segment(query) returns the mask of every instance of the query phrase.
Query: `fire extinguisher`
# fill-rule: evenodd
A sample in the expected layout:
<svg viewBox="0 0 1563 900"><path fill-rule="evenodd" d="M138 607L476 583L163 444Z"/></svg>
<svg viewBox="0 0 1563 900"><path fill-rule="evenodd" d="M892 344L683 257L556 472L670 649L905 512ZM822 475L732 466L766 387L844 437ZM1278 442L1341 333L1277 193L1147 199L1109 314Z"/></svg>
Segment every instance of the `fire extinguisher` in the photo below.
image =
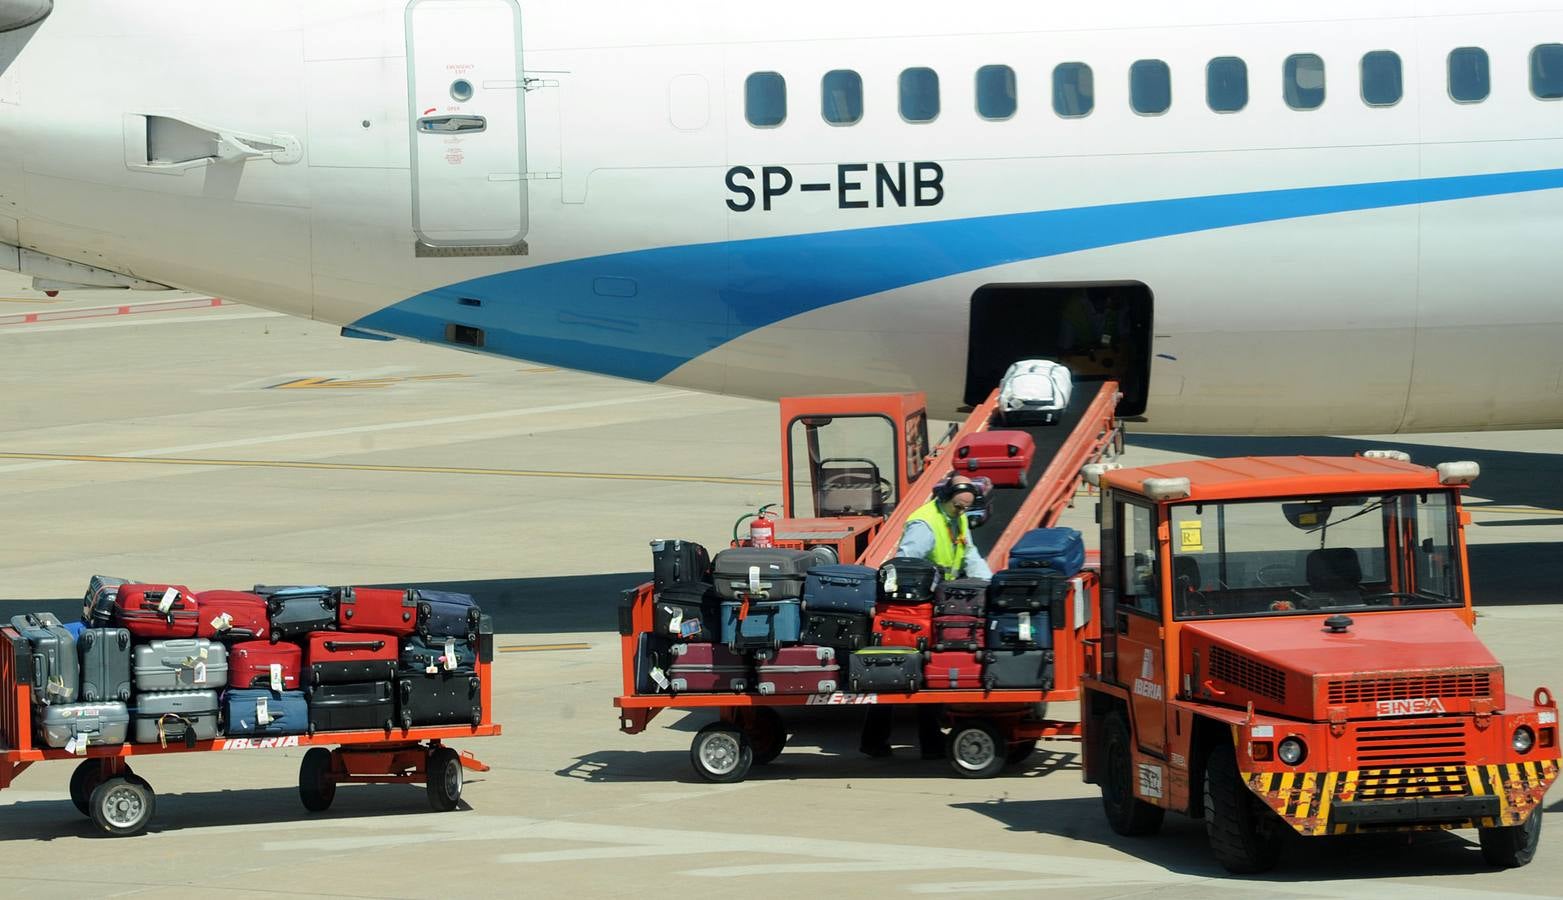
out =
<svg viewBox="0 0 1563 900"><path fill-rule="evenodd" d="M774 504L769 504L762 507L755 513L747 514L739 519L734 528L734 539L736 543L738 528L746 518L750 521L748 545L755 548L770 548L774 547L775 531L775 516L770 511Z"/></svg>

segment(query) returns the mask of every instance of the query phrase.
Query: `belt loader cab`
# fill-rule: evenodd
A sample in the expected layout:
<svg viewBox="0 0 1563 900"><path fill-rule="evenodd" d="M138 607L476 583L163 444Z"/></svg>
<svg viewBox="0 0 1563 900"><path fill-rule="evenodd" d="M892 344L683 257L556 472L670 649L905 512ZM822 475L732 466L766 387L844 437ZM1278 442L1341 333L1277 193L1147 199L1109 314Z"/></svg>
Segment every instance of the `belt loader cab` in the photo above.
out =
<svg viewBox="0 0 1563 900"><path fill-rule="evenodd" d="M1503 668L1474 634L1460 492L1478 473L1474 462L1418 467L1397 453L1344 458L1287 457L1216 460L1101 472L1102 575L1100 644L1081 681L1086 782L1100 785L1109 823L1120 835L1151 835L1168 809L1204 819L1214 856L1231 872L1254 873L1274 866L1286 828L1305 836L1475 827L1487 862L1508 868L1530 862L1539 838L1543 795L1558 774L1557 706L1544 687L1528 698L1506 693Z"/></svg>

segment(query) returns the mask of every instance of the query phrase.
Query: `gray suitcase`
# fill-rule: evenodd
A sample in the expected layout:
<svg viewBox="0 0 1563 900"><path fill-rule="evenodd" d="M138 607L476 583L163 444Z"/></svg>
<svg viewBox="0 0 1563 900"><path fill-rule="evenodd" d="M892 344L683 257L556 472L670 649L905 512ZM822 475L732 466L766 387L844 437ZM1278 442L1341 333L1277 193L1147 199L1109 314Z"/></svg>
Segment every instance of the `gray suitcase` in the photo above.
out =
<svg viewBox="0 0 1563 900"><path fill-rule="evenodd" d="M80 661L81 700L88 703L127 702L131 699L131 636L128 630L121 628L89 628L83 632L77 643Z"/></svg>
<svg viewBox="0 0 1563 900"><path fill-rule="evenodd" d="M1048 649L988 649L983 655L983 684L986 689L1033 689L1052 690L1054 652Z"/></svg>
<svg viewBox="0 0 1563 900"><path fill-rule="evenodd" d="M173 691L222 688L227 684L228 668L228 648L220 643L198 638L157 640L134 648L134 679L136 691Z"/></svg>
<svg viewBox="0 0 1563 900"><path fill-rule="evenodd" d="M58 749L65 748L79 753L86 747L122 744L126 742L129 726L129 714L126 704L122 702L55 704L44 709L38 719L40 736L46 746Z"/></svg>
<svg viewBox="0 0 1563 900"><path fill-rule="evenodd" d="M192 745L198 741L215 739L219 734L219 699L216 690L198 690L139 694L134 714L133 740L137 743L160 743L165 746L170 742Z"/></svg>
<svg viewBox="0 0 1563 900"><path fill-rule="evenodd" d="M118 587L124 584L134 583L130 580L112 576L94 575L91 579L83 601L82 622L90 627L107 627L113 620Z"/></svg>
<svg viewBox="0 0 1563 900"><path fill-rule="evenodd" d="M79 662L74 638L53 614L45 613L31 613L11 618L11 625L29 644L33 671L32 690L34 704L44 706L77 702L79 690Z"/></svg>

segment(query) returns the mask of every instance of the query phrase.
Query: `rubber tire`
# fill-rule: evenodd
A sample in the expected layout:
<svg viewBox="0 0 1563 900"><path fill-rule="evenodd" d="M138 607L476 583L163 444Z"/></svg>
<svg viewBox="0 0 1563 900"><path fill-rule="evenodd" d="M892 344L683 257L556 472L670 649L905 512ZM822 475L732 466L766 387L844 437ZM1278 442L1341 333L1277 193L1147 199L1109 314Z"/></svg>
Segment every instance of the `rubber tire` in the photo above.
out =
<svg viewBox="0 0 1563 900"><path fill-rule="evenodd" d="M754 717L754 721L745 731L753 751L753 765L765 765L771 763L780 755L786 745L788 735L781 715L769 707L754 707L750 710Z"/></svg>
<svg viewBox="0 0 1563 900"><path fill-rule="evenodd" d="M1161 827L1165 814L1165 809L1134 797L1133 788L1135 781L1131 737L1126 720L1121 712L1111 712L1104 719L1102 745L1104 763L1100 785L1104 812L1111 828L1118 834L1126 836L1145 836L1155 834Z"/></svg>
<svg viewBox="0 0 1563 900"><path fill-rule="evenodd" d="M1528 864L1534 859L1542 826L1542 810L1538 805L1523 823L1513 826L1482 827L1478 829L1479 839L1483 858L1489 865L1499 868L1518 868Z"/></svg>
<svg viewBox="0 0 1563 900"><path fill-rule="evenodd" d="M1007 765L1017 765L1029 759L1036 749L1038 742L1033 740L1010 745L1007 750L1005 759Z"/></svg>
<svg viewBox="0 0 1563 900"><path fill-rule="evenodd" d="M102 763L96 759L87 759L81 761L73 772L69 784L69 789L71 800L81 814L90 818L90 799L92 791L102 780Z"/></svg>
<svg viewBox="0 0 1563 900"><path fill-rule="evenodd" d="M697 775L706 781L714 783L734 783L744 780L754 761L754 751L749 739L742 731L731 725L723 722L715 722L703 727L692 742L690 751L691 763ZM721 767L713 769L705 757L707 753L716 754L716 761L724 763ZM731 757L731 765L724 764Z"/></svg>
<svg viewBox="0 0 1563 900"><path fill-rule="evenodd" d="M436 811L448 812L456 809L460 802L464 780L462 763L459 754L453 749L446 747L436 747L429 752L426 765L426 790L431 807Z"/></svg>
<svg viewBox="0 0 1563 900"><path fill-rule="evenodd" d="M976 779L993 777L1003 770L1007 760L1007 738L997 725L985 719L975 719L956 724L946 738L946 756L953 770L963 777Z"/></svg>
<svg viewBox="0 0 1563 900"><path fill-rule="evenodd" d="M1207 834L1213 855L1232 874L1257 874L1273 868L1281 855L1283 833L1290 827L1254 795L1243 781L1237 766L1235 752L1231 745L1222 745L1211 751L1206 760L1204 786L1205 819Z"/></svg>
<svg viewBox="0 0 1563 900"><path fill-rule="evenodd" d="M323 812L329 809L333 802L336 793L337 785L330 777L332 766L332 755L329 749L322 747L313 747L307 751L300 764L299 779L299 791L302 804L309 812Z"/></svg>
<svg viewBox="0 0 1563 900"><path fill-rule="evenodd" d="M155 794L145 781L134 776L117 776L103 781L92 790L89 800L89 815L96 826L107 835L118 837L134 836L145 831L155 812ZM118 808L120 803L130 803L139 804L139 814L133 818L125 818L124 811ZM112 819L107 808L112 802L114 806Z"/></svg>

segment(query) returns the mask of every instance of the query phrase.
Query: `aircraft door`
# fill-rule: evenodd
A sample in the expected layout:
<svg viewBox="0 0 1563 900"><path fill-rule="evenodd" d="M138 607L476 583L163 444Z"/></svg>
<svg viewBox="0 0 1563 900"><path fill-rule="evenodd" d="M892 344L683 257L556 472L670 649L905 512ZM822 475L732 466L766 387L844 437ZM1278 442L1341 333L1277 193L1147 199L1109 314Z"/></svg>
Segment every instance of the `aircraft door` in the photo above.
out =
<svg viewBox="0 0 1563 900"><path fill-rule="evenodd" d="M412 214L419 256L525 254L527 207L520 13L516 0L411 0L406 13L411 140Z"/></svg>

